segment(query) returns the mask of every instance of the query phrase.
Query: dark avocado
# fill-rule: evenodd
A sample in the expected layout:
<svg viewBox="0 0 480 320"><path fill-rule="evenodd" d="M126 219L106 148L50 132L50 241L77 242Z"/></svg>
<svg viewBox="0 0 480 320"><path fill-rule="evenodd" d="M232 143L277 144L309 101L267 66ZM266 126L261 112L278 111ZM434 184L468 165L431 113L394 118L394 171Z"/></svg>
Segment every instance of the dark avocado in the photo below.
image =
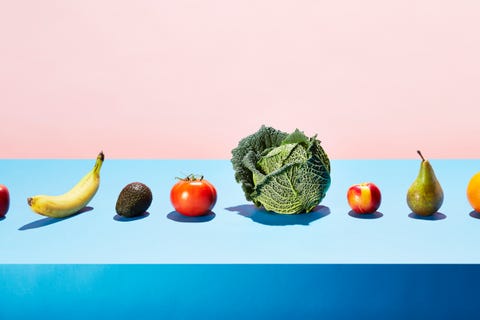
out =
<svg viewBox="0 0 480 320"><path fill-rule="evenodd" d="M144 214L151 204L152 200L152 193L149 187L142 183L138 182L134 182L125 186L120 193L117 200L115 209L118 215L126 217L135 217Z"/></svg>

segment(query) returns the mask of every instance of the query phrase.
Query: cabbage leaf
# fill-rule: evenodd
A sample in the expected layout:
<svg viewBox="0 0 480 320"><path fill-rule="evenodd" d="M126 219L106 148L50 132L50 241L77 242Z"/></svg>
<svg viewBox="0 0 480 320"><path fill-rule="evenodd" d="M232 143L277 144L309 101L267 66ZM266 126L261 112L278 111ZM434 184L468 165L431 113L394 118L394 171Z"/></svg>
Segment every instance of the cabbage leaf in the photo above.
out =
<svg viewBox="0 0 480 320"><path fill-rule="evenodd" d="M241 140L236 148L232 150L232 164L235 171L235 177L237 182L241 183L246 199L253 202L257 206L262 206L267 210L283 214L292 214L308 212L315 208L325 196L330 184L330 162L328 157L316 137L309 138L297 129L293 133L288 134L269 127L262 126L259 131Z"/></svg>

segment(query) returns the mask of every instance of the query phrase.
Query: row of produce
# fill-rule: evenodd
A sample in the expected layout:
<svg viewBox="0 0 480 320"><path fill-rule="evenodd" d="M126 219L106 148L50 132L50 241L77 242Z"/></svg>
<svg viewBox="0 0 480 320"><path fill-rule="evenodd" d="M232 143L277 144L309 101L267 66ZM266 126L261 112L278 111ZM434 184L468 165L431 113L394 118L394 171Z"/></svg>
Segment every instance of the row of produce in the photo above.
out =
<svg viewBox="0 0 480 320"><path fill-rule="evenodd" d="M291 214L308 213L318 205L325 196L331 184L330 173L330 160L315 136L309 137L297 129L293 133L288 134L270 127L262 126L257 132L242 139L232 153L231 161L235 172L235 180L241 184L247 200L252 202L257 206L278 214ZM100 152L93 167L73 188L61 195L38 195L27 198L27 202L33 211L41 215L54 218L63 218L73 215L85 207L95 195L100 185L100 173L104 160L104 153ZM202 176L190 175L178 181L171 189L170 196L171 203L178 213L188 216L200 216L208 214L213 208L217 199L217 192L214 186ZM424 158L420 151L417 151L421 158L421 163L419 173L407 192L406 199L409 208L415 213L422 216L431 216L440 209L444 197L442 188L429 161ZM134 217L144 214L152 203L152 193L149 187L140 182L133 182L124 187L119 194L115 207L118 214L125 217ZM379 209L382 197L379 188L372 182L353 184L347 191L347 201L352 210L359 214L372 214ZM480 172L472 177L467 186L467 198L474 210L480 213ZM5 216L9 208L10 198L7 186L0 185L0 218Z"/></svg>
<svg viewBox="0 0 480 320"><path fill-rule="evenodd" d="M27 203L35 213L52 218L65 218L74 215L87 206L99 189L100 183L100 173L104 160L104 153L100 152L96 160L94 167L74 186L67 192L61 195L38 195L27 198ZM178 181L171 189L171 201L176 211L187 216L200 216L208 214L213 208L217 199L217 193L215 187L202 176L191 175ZM117 213L121 216L129 218L140 216L146 212L150 206L153 198L151 190L148 186L140 182L132 182L124 187L119 194L117 200L115 208ZM9 208L10 201L10 197L8 189L5 185L0 185L0 218L5 216Z"/></svg>

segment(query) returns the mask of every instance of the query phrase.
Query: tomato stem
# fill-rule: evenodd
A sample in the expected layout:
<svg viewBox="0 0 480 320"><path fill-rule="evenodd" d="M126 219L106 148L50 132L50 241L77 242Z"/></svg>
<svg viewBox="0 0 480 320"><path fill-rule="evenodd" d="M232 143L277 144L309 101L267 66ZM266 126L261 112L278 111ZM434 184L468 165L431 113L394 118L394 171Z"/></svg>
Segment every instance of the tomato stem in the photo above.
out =
<svg viewBox="0 0 480 320"><path fill-rule="evenodd" d="M174 178L176 179L184 181L202 181L204 177L203 175L197 176L194 174L190 174L183 178L177 177Z"/></svg>

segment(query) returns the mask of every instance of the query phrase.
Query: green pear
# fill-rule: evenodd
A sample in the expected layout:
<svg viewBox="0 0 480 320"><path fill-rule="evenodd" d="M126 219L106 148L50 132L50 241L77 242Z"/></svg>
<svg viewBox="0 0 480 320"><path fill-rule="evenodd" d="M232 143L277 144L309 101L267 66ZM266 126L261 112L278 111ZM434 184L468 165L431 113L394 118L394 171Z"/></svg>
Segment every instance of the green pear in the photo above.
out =
<svg viewBox="0 0 480 320"><path fill-rule="evenodd" d="M436 177L430 162L423 157L420 151L417 151L422 160L418 175L408 190L407 195L407 203L410 209L415 213L422 216L430 216L439 210L443 202L444 197L442 188Z"/></svg>

